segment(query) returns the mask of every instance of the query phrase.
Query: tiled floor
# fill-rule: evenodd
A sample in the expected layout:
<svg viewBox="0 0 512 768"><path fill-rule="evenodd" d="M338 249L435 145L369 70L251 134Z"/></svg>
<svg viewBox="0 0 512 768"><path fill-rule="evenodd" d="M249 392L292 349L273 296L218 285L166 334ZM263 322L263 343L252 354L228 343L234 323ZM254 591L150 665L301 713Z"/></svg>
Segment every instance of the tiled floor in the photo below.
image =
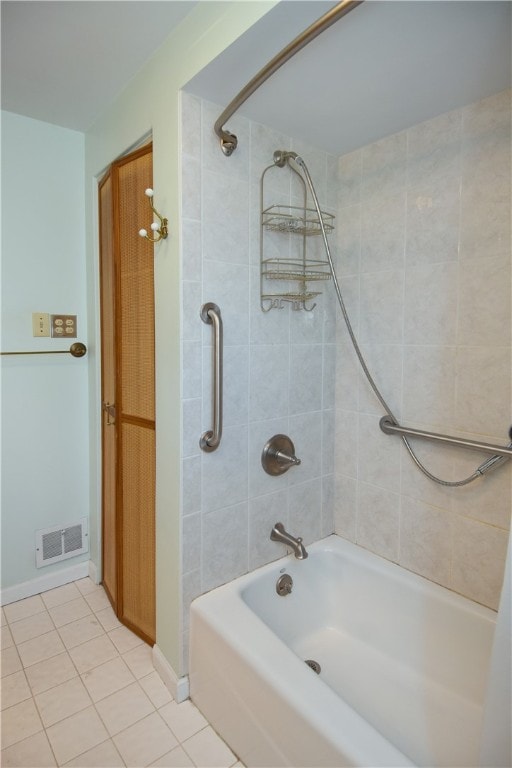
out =
<svg viewBox="0 0 512 768"><path fill-rule="evenodd" d="M48 766L79 766L86 768L120 766L156 766L182 768L193 766L225 768L241 765L190 700L176 704L152 666L151 648L119 623L102 588L87 578L5 606L2 610L1 646L2 766L23 766L27 768L44 768Z"/></svg>

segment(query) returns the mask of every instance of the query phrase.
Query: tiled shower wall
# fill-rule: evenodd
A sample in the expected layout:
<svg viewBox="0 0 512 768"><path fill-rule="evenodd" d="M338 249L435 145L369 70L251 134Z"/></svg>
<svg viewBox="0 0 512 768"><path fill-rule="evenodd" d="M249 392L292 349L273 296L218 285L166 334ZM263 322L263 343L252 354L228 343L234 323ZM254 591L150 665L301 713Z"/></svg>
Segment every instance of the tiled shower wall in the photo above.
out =
<svg viewBox="0 0 512 768"><path fill-rule="evenodd" d="M187 628L190 599L286 553L285 547L268 539L274 523L281 520L294 535L302 535L306 544L334 531L333 513L334 363L336 352L333 296L321 295L313 312L293 311L289 305L263 314L260 308L259 244L260 176L278 148L292 148L307 155L323 206L334 213L337 196L337 160L262 126L240 118L232 120L229 127L238 135L239 147L230 159L223 156L212 127L222 108L183 93L182 98L182 388L183 447L182 464L182 549L184 654L182 671L186 671ZM211 404L211 327L200 320L200 309L204 302L215 302L221 310L224 329L224 425L221 446L213 453L202 453L199 447L200 434L212 427ZM268 476L262 469L260 458L265 443L278 432L290 435L302 464L279 477ZM288 205L296 191L290 170L273 168L268 175L268 203ZM290 246L289 236L272 245L286 251Z"/></svg>
<svg viewBox="0 0 512 768"><path fill-rule="evenodd" d="M339 206L337 220L337 261L351 316L369 367L397 418L406 425L505 445L511 422L511 166L510 91L438 117L353 152L339 159ZM511 509L511 463L463 488L448 488L435 484L417 470L399 438L385 435L375 426L383 410L361 375L340 318L337 324L336 420L336 532L403 566L486 605L496 609L501 588ZM484 454L411 440L430 471L448 480L465 478L485 459Z"/></svg>
<svg viewBox="0 0 512 768"><path fill-rule="evenodd" d="M259 300L259 177L277 148L292 148L305 157L324 209L336 213L336 231L331 240L350 316L370 368L396 416L407 425L504 443L511 420L510 213L510 94L502 94L389 137L339 159L243 118L233 118L229 127L239 137L239 147L230 159L223 156L211 128L222 109L185 93L182 97L182 403L183 425L182 474L183 674L187 668L189 602L196 596L284 554L284 547L268 540L271 527L278 519L308 543L333 531L412 570L489 606L496 607L501 584L511 507L511 474L508 466L464 488L451 489L434 484L417 471L398 438L381 434L377 422L383 412L361 375L330 285L325 283L312 313L285 309L262 313ZM200 321L200 307L209 300L219 304L224 322L224 435L219 450L207 455L199 450L199 436L211 426L211 328ZM465 477L485 458L479 454L420 443L417 452L431 470L446 479ZM276 433L290 434L302 465L277 478L264 474L259 459L265 442ZM272 169L267 176L265 205L296 203L289 170Z"/></svg>

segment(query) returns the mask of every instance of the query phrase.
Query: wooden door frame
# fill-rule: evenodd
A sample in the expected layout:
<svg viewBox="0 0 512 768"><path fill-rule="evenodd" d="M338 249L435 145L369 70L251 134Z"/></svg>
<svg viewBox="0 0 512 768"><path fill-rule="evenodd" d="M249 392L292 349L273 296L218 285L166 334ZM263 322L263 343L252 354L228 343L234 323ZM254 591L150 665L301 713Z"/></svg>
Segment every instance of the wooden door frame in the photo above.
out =
<svg viewBox="0 0 512 768"><path fill-rule="evenodd" d="M99 258L100 334L100 399L101 421L101 547L102 569L104 573L106 536L105 525L105 516L104 512L106 504L105 491L106 482L105 477L105 427L103 407L104 397L105 365L102 331L105 324L104 315L103 281L101 275L103 259L101 235L102 231L102 212L101 205L99 205ZM117 309L117 291L118 269L114 236L115 231L113 198L114 194L114 167L112 163L98 184L98 202L101 198L101 191L105 183L109 180L111 181L112 208L111 217L113 222L112 231L112 252L107 256L110 258L113 275L113 291L109 298L114 303L113 343L115 349L117 345L116 333L117 329L116 315ZM117 604L119 589L118 584L119 572L116 555L116 595L112 595L109 589L102 578L102 584L113 608L117 613ZM115 472L116 482L115 495L117 508L118 490L118 433L117 424L114 422L115 436ZM118 533L116 508L116 540L115 545L117 551L117 539ZM117 379L115 389L115 398L117 395Z"/></svg>

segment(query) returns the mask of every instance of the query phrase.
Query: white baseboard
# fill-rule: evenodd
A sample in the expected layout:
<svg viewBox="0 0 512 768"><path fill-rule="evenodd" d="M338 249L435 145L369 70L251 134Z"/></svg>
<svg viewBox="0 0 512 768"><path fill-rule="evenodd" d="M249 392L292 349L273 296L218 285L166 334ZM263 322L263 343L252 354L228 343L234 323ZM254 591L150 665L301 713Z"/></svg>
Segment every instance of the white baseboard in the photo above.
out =
<svg viewBox="0 0 512 768"><path fill-rule="evenodd" d="M89 574L89 562L87 561L49 574L2 589L0 595L0 602L2 606L46 591L66 584L73 581L87 577Z"/></svg>
<svg viewBox="0 0 512 768"><path fill-rule="evenodd" d="M100 584L100 577L99 572L97 567L92 560L89 560L88 565L88 575L91 580L96 584Z"/></svg>
<svg viewBox="0 0 512 768"><path fill-rule="evenodd" d="M177 703L184 701L189 698L189 677L185 676L178 678L174 670L155 643L152 650L153 658L153 663L156 670L164 683Z"/></svg>

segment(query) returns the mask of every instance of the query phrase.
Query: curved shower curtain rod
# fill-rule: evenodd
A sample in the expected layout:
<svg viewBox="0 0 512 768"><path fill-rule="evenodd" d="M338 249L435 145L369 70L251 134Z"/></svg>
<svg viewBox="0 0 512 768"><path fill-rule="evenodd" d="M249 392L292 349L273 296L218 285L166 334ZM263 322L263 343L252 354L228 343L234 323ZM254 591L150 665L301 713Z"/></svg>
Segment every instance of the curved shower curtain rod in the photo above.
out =
<svg viewBox="0 0 512 768"><path fill-rule="evenodd" d="M258 72L230 103L215 122L214 131L219 138L222 151L226 156L230 156L237 147L238 139L235 135L224 129L224 125L246 100L276 71L299 51L329 27L363 2L363 0L343 0L335 6L311 25L292 41Z"/></svg>

